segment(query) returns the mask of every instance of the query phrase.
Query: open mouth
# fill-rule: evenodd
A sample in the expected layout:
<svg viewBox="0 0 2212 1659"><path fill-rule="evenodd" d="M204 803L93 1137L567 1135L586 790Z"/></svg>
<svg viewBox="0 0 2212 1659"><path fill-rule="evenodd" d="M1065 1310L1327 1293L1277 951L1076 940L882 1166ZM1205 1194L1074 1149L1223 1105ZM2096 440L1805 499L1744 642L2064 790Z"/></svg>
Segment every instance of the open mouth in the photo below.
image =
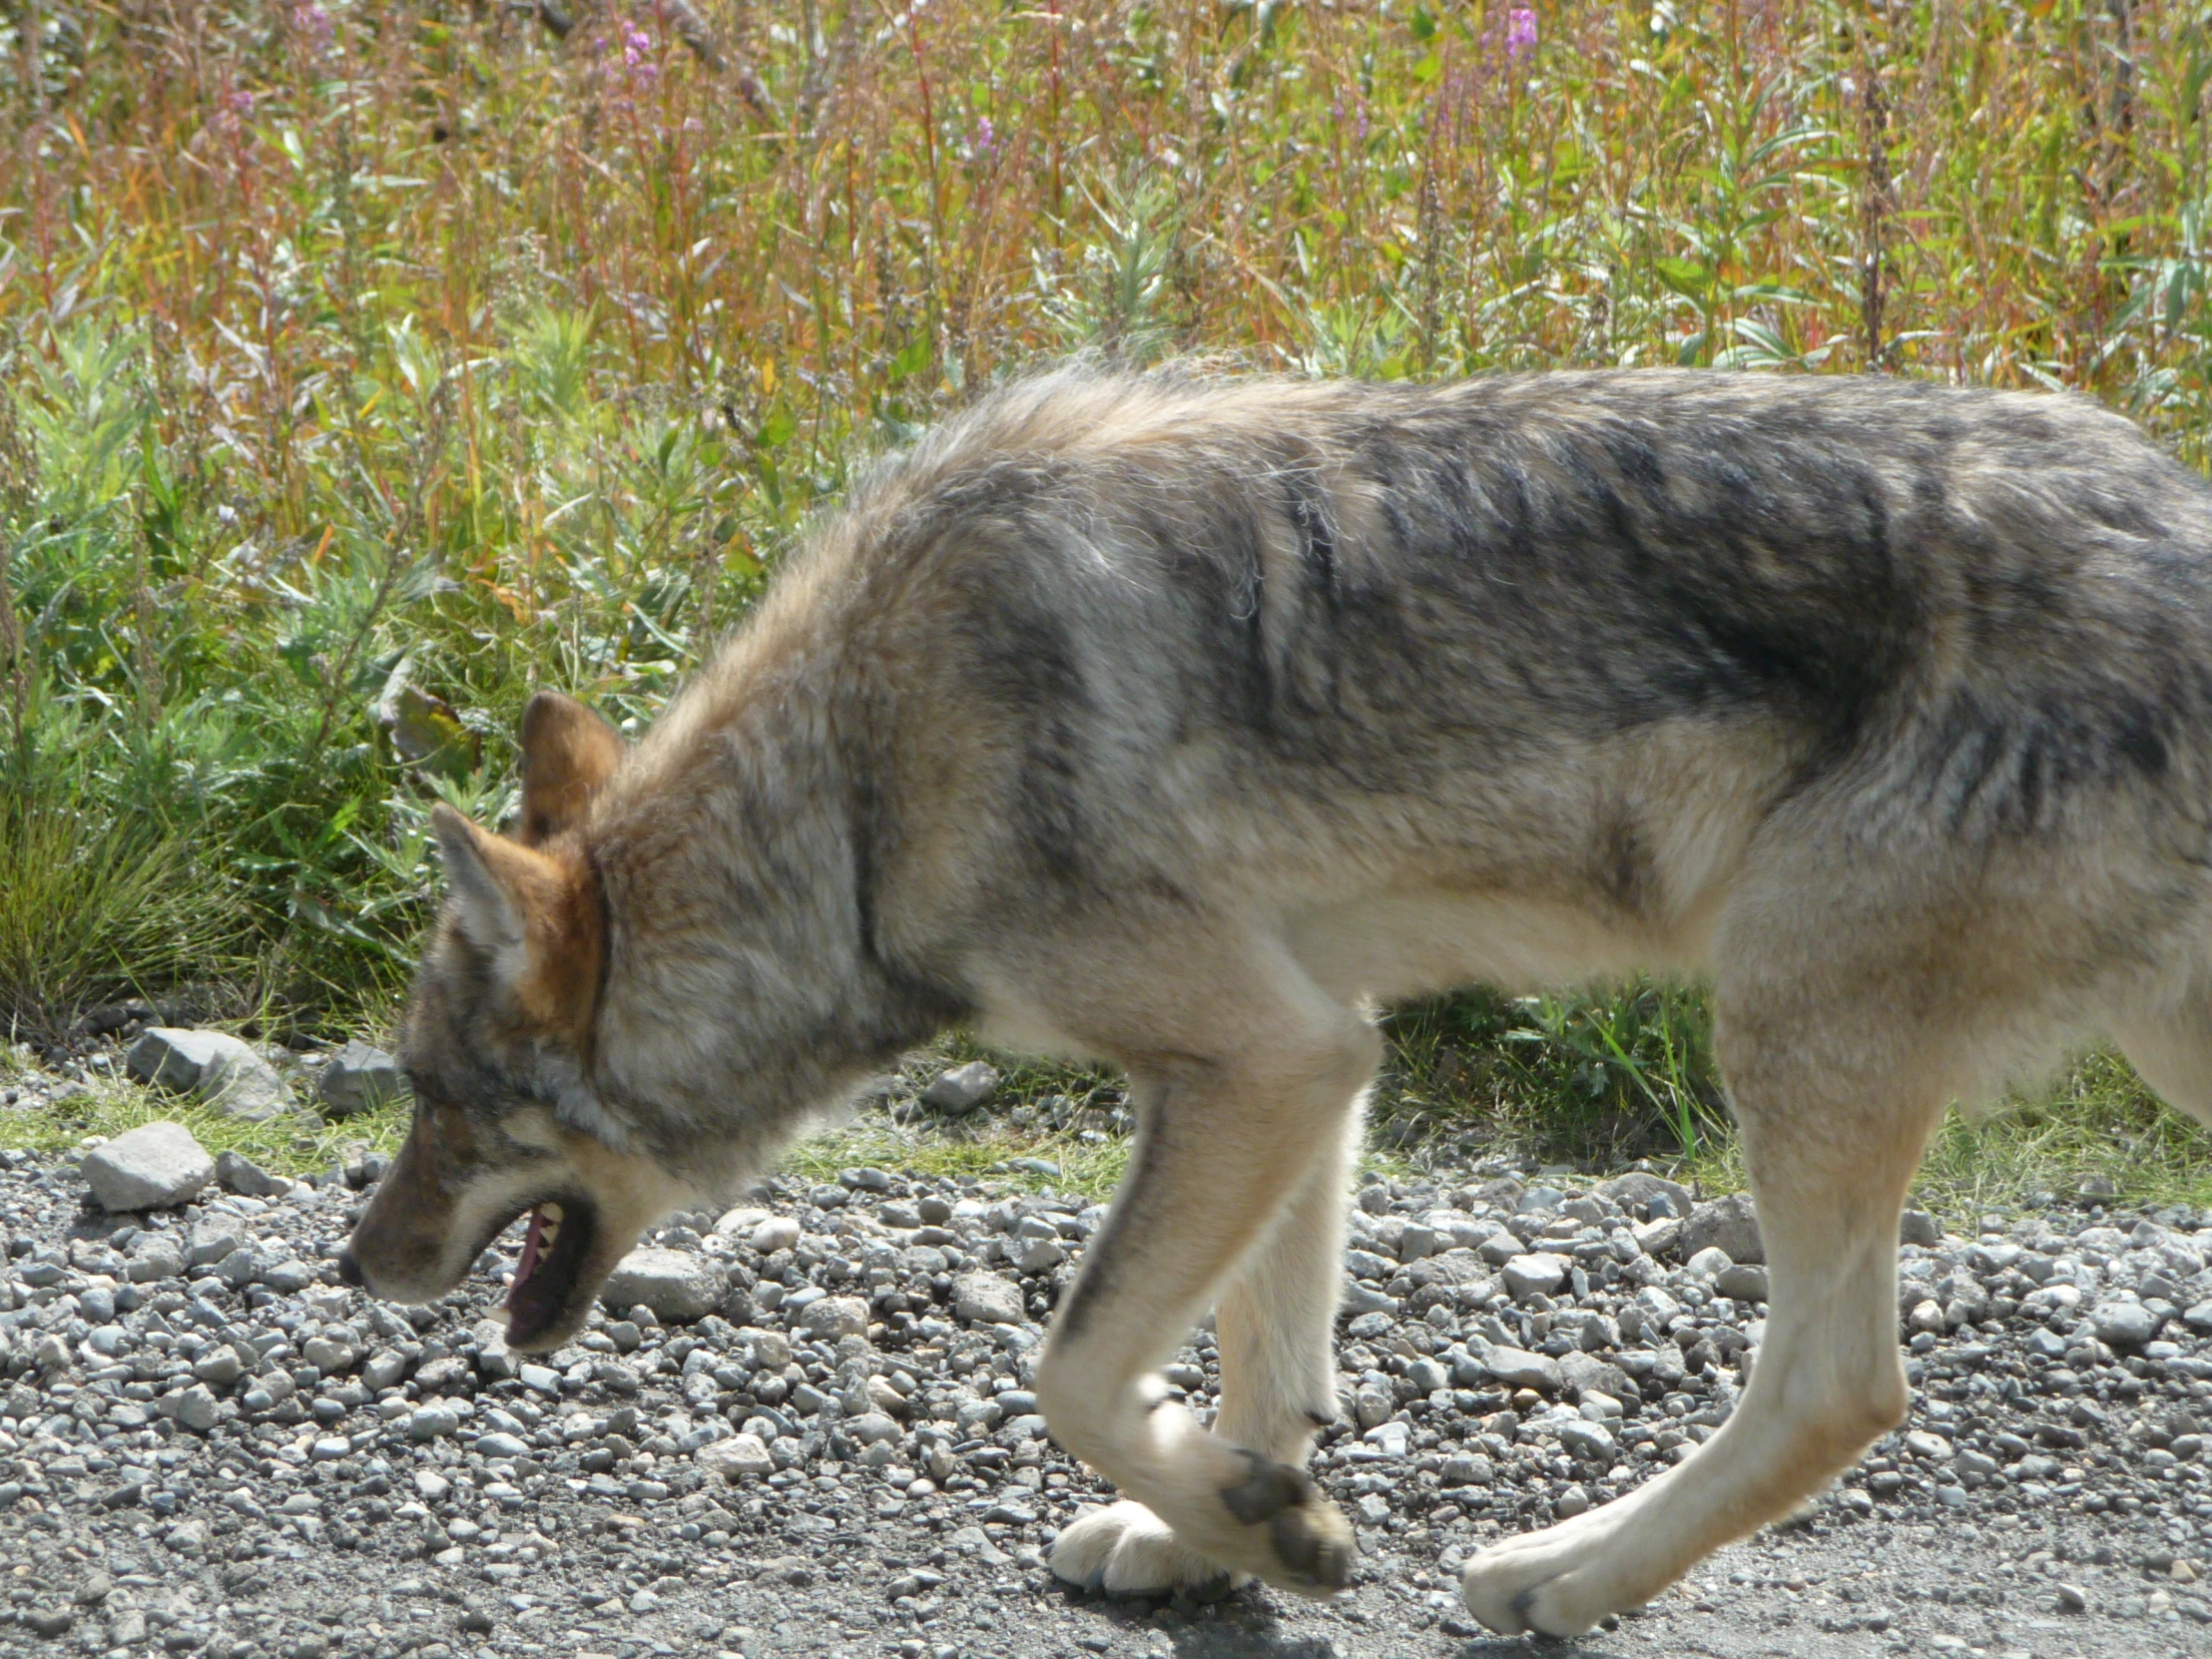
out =
<svg viewBox="0 0 2212 1659"><path fill-rule="evenodd" d="M527 1233L505 1304L508 1315L508 1346L525 1349L559 1325L576 1300L582 1269L590 1254L596 1223L592 1204L572 1196L541 1201L530 1209Z"/></svg>

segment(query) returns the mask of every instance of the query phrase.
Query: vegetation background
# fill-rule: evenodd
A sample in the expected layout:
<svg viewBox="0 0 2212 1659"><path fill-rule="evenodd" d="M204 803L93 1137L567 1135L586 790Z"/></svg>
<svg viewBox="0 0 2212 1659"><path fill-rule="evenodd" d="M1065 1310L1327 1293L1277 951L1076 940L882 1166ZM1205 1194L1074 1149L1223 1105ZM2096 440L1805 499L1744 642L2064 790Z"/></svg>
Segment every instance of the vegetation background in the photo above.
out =
<svg viewBox="0 0 2212 1659"><path fill-rule="evenodd" d="M1287 373L1430 376L1565 364L1709 364L1756 372L1880 372L2083 391L2131 413L2199 466L2212 448L2212 253L2206 249L2206 7L2158 0L1464 4L1411 0L0 0L0 1030L50 1045L87 1005L135 990L185 1014L302 1043L387 1022L433 891L424 819L437 798L493 822L512 804L511 730L530 689L553 683L637 726L732 622L854 465L1004 376L1075 347L1138 363L1193 352ZM1406 1151L1504 1132L1574 1158L1665 1153L1724 1177L1730 1152L1696 991L1641 984L1606 996L1453 998L1397 1013L1380 1133ZM1985 1129L1946 1128L1930 1179L1960 1200L2101 1172L2127 1192L2212 1199L2212 1145L2094 1055Z"/></svg>

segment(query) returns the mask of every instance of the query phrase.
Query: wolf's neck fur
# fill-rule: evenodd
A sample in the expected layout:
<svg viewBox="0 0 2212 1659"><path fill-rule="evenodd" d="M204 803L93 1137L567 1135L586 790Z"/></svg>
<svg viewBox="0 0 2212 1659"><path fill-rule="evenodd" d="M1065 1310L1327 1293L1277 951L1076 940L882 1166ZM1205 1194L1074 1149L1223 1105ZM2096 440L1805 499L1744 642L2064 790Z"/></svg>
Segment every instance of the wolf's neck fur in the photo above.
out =
<svg viewBox="0 0 2212 1659"><path fill-rule="evenodd" d="M603 792L587 832L605 888L609 957L596 1025L595 1097L614 1128L710 1187L758 1172L810 1116L838 1104L859 1082L960 1014L957 993L913 978L877 955L869 924L875 857L867 816L868 780L856 776L872 748L854 704L867 701L841 670L834 621L804 603L809 584L798 571L654 727Z"/></svg>

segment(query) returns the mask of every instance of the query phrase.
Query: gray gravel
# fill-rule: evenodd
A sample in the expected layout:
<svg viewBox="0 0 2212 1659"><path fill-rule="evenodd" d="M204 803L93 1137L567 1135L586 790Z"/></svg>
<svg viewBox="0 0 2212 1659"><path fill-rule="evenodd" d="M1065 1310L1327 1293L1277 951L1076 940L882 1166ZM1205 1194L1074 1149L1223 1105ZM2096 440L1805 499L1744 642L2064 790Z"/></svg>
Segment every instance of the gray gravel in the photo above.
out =
<svg viewBox="0 0 2212 1659"><path fill-rule="evenodd" d="M1321 1607L1263 1590L1116 1603L1059 1586L1043 1563L1058 1526L1107 1493L1048 1441L1030 1389L1045 1320L1102 1212L1079 1198L858 1168L821 1187L784 1179L740 1211L679 1218L625 1283L628 1297L572 1346L542 1360L506 1352L495 1316L520 1229L437 1308L399 1311L340 1288L331 1262L361 1195L336 1177L261 1199L211 1186L187 1209L120 1217L92 1206L79 1168L0 1153L0 1560L8 1576L0 1648L239 1655L844 1653L849 1655L1473 1655L1522 1650L1468 1628L1451 1569L1482 1541L1580 1511L1682 1457L1727 1416L1762 1331L1756 1219L1641 1175L1609 1188L1492 1164L1360 1194L1341 1325L1343 1420L1325 1439L1315 1470L1355 1519L1365 1560L1353 1594ZM1724 1552L1651 1608L1564 1650L1606 1655L1969 1653L2127 1658L2212 1653L2212 1485L2202 1441L2212 1422L2212 1218L2060 1206L1956 1236L1914 1218L1900 1318L1913 1346L1914 1418L1800 1521ZM1168 1375L1203 1406L1217 1376L1202 1333ZM276 1187L227 1159L227 1185Z"/></svg>

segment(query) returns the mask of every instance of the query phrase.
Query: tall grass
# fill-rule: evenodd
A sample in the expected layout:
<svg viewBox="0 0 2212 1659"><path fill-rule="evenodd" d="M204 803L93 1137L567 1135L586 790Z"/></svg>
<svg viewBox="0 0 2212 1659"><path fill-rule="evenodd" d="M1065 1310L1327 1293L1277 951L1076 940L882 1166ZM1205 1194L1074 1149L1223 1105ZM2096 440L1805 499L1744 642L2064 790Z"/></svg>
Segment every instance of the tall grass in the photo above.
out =
<svg viewBox="0 0 2212 1659"><path fill-rule="evenodd" d="M1024 366L1077 345L1138 362L1199 351L1288 372L1425 376L1568 363L1684 363L2074 387L2129 411L2201 464L2212 427L2204 98L2212 57L2198 9L2163 0L1911 3L1218 3L756 5L750 0L614 0L563 8L321 0L11 0L0 8L0 725L11 816L0 822L0 1019L54 1022L81 1000L170 976L217 978L291 1027L334 1030L388 1005L429 892L423 819L437 797L494 818L507 800L513 720L532 685L569 687L628 721L646 721L858 458ZM1445 1003L1397 1021L1407 1112L1533 1099L1591 1144L1699 1149L1719 1114L1693 999L1642 986L1618 999ZM66 830L72 877L45 879Z"/></svg>

